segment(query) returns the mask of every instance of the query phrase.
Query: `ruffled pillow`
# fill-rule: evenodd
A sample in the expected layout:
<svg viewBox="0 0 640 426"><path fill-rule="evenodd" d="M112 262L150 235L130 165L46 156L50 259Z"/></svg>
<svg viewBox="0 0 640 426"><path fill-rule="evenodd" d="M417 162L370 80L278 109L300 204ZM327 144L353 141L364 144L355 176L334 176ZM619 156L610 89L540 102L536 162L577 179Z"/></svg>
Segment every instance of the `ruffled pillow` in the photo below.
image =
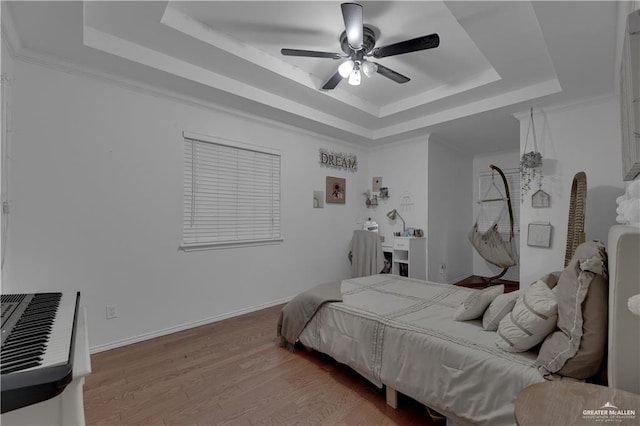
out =
<svg viewBox="0 0 640 426"><path fill-rule="evenodd" d="M544 374L555 373L578 379L585 379L597 373L603 360L607 343L608 308L607 256L603 242L589 241L578 246L572 259L560 275L555 291L558 302L558 313L557 330L546 338L540 349L536 363Z"/></svg>

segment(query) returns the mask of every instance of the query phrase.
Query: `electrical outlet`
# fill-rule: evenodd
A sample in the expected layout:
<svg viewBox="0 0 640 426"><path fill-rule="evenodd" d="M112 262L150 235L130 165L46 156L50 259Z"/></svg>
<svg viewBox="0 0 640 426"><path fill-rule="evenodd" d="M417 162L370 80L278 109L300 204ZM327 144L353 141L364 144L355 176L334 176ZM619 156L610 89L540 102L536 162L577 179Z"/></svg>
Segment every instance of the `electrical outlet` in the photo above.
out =
<svg viewBox="0 0 640 426"><path fill-rule="evenodd" d="M106 308L106 319L112 319L117 318L118 313L117 310L117 305L107 305Z"/></svg>

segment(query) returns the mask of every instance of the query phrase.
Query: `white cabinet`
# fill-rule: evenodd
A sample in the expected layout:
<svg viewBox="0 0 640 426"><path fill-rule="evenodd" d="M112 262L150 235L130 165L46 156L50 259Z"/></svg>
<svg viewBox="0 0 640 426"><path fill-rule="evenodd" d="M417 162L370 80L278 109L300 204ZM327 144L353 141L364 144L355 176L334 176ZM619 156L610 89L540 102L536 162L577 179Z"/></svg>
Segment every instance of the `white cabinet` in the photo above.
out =
<svg viewBox="0 0 640 426"><path fill-rule="evenodd" d="M426 238L404 237L395 237L393 242L392 265L392 273L398 275L404 276L417 279L426 280L427 275L426 260Z"/></svg>

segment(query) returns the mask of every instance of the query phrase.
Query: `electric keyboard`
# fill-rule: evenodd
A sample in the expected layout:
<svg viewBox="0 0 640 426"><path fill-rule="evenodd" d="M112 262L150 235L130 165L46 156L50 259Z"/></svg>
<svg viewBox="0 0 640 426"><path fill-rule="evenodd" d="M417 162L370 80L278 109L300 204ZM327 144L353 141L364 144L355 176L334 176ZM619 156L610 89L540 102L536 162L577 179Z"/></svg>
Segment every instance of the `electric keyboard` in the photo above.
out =
<svg viewBox="0 0 640 426"><path fill-rule="evenodd" d="M75 335L80 294L81 293L46 293L1 295L2 315L2 328L0 361L1 391L1 413L3 413L53 398L62 392L72 379Z"/></svg>

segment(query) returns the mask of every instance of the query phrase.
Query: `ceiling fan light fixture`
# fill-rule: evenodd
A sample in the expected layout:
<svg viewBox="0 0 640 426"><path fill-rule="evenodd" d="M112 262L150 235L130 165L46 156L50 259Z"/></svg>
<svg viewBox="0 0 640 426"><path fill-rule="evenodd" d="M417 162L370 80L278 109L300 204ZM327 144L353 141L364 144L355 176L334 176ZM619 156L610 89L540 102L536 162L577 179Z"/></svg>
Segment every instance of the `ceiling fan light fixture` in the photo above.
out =
<svg viewBox="0 0 640 426"><path fill-rule="evenodd" d="M361 75L360 70L357 68L353 70L353 71L349 76L349 78L348 83L351 85L356 86L360 85L361 81Z"/></svg>
<svg viewBox="0 0 640 426"><path fill-rule="evenodd" d="M364 73L368 78L372 76L376 73L378 69L378 65L375 63L367 61L362 62L362 70Z"/></svg>
<svg viewBox="0 0 640 426"><path fill-rule="evenodd" d="M333 90L344 78L351 85L360 85L363 72L368 79L376 73L397 83L401 84L409 82L409 78L381 64L374 62L369 62L364 58L371 57L377 59L435 48L439 46L440 40L437 33L398 42L380 47L376 47L377 29L363 23L363 5L351 2L341 4L342 15L345 29L339 36L340 47L345 54L320 51L283 48L281 54L287 56L291 56L315 58L325 58L337 60L344 59L338 68L324 84L320 90Z"/></svg>
<svg viewBox="0 0 640 426"><path fill-rule="evenodd" d="M349 77L354 69L355 65L354 61L350 60L347 60L340 65L338 69L339 74L344 78L345 78Z"/></svg>

